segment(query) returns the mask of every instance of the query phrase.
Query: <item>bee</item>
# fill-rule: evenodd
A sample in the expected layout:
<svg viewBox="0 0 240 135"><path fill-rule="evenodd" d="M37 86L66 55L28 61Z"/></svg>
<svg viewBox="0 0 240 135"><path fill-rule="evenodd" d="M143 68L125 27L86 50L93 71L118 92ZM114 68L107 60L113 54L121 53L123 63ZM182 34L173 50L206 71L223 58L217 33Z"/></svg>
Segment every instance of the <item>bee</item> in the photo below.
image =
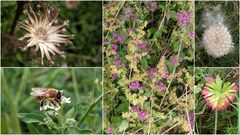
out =
<svg viewBox="0 0 240 135"><path fill-rule="evenodd" d="M40 102L42 108L43 106L46 101L47 100L51 102L54 106L59 106L62 98L63 97L63 93L57 90L58 89L50 88L32 88L33 93L32 91L31 94L36 100Z"/></svg>

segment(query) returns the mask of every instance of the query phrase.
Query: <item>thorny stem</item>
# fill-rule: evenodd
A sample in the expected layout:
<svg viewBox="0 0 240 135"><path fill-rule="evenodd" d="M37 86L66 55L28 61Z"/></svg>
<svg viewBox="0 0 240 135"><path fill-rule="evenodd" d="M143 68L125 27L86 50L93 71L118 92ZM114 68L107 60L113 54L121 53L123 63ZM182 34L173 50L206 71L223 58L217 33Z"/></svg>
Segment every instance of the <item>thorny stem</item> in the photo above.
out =
<svg viewBox="0 0 240 135"><path fill-rule="evenodd" d="M24 1L17 1L18 6L16 12L14 20L11 26L11 29L9 35L13 35L15 29L17 24L17 22L19 18L23 11L24 7L24 5L28 2Z"/></svg>

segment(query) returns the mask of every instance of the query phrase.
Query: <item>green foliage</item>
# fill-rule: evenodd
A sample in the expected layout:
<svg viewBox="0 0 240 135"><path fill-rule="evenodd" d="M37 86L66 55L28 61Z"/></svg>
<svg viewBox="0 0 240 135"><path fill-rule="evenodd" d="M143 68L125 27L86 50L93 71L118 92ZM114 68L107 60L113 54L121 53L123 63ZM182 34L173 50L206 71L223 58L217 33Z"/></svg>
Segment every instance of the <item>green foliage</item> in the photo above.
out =
<svg viewBox="0 0 240 135"><path fill-rule="evenodd" d="M70 68L66 69L62 68L57 69L43 68L45 69L33 68L6 68L1 70L1 80L3 81L1 97L1 105L2 115L1 124L2 122L1 133L32 133L82 133L102 133L102 105L101 101L102 93L102 69L98 68L88 69L80 69ZM62 91L66 97L70 97L72 103L64 105L61 112L58 117L45 115L46 114L39 110L40 105L30 94L33 87L44 87L42 88L50 87L65 91ZM76 124L73 124L75 120Z"/></svg>
<svg viewBox="0 0 240 135"><path fill-rule="evenodd" d="M192 12L193 6L191 2L160 2L123 1L119 2L104 2L104 9L104 54L105 58L104 63L104 116L104 132L118 134L133 134L185 133L189 133L193 131L189 125L194 121L188 119L188 113L193 111L193 90L193 38L188 35L188 32L193 30L193 24L194 16L189 15L191 21L187 24L181 25L176 13L185 12L183 13ZM150 72L155 75L149 75Z"/></svg>
<svg viewBox="0 0 240 135"><path fill-rule="evenodd" d="M55 64L51 66L69 66L73 67L78 66L86 66L90 67L91 66L100 67L102 64L101 60L102 56L101 53L102 45L102 21L101 23L102 15L102 2L92 2L82 1L75 3L76 7L71 9L66 7L68 5L63 1L59 2L44 2L48 3L50 8L55 8L59 11L59 16L58 18L59 22L63 22L65 20L70 20L69 25L66 30L66 34L72 34L76 37L70 40L74 43L71 45L61 46L61 50L66 51L66 58L62 58L58 56L54 56L54 60ZM1 61L3 66L12 66L16 67L21 66L28 66L26 67L35 66L41 66L40 60L41 54L29 51L31 50L23 51L19 48L27 44L17 39L25 34L25 31L16 27L12 36L9 33L12 27L17 7L17 2L11 1L1 1L1 14L2 20L1 24L2 54ZM20 13L20 18L16 21L22 22L27 19L26 15ZM36 4L38 2L28 2L32 5ZM49 66L48 64L43 66Z"/></svg>

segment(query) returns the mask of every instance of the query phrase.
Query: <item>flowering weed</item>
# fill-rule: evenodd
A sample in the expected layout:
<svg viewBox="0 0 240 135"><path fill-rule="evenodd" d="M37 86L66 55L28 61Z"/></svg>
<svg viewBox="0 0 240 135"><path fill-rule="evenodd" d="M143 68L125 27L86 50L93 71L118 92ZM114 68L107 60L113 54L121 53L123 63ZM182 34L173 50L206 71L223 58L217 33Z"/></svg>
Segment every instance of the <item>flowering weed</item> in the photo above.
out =
<svg viewBox="0 0 240 135"><path fill-rule="evenodd" d="M193 30L193 23L194 18L192 2L106 2L104 5L104 57L105 67L104 78L104 133L138 133L142 134L151 133L190 133L194 130L193 122L194 118L193 113L193 87L194 83L193 74L193 34L188 32Z"/></svg>

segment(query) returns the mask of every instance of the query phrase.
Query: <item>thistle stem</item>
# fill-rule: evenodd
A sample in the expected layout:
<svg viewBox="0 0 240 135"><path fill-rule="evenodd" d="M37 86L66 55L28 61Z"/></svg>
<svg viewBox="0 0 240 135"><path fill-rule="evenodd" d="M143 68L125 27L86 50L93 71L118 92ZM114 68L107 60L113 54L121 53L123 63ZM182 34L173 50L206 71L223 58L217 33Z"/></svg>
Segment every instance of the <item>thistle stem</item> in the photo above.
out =
<svg viewBox="0 0 240 135"><path fill-rule="evenodd" d="M218 116L218 112L219 111L215 110L215 121L214 134L217 134L217 128Z"/></svg>

